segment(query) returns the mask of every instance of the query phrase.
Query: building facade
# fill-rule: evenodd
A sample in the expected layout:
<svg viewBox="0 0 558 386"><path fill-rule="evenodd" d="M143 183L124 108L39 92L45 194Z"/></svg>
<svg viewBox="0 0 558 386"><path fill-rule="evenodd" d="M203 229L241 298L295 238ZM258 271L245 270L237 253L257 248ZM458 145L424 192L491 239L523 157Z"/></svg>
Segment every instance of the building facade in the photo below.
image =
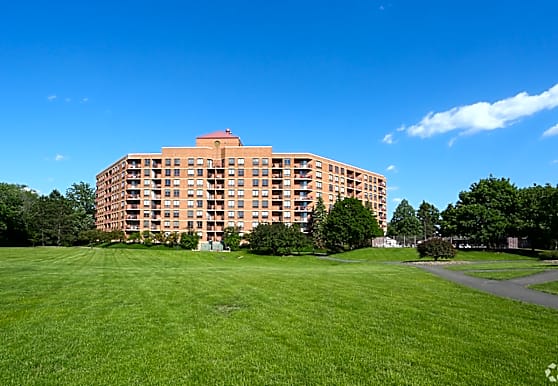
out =
<svg viewBox="0 0 558 386"><path fill-rule="evenodd" d="M338 197L355 197L373 209L381 228L386 229L387 203L386 179L383 175L309 153L274 153L271 146L244 146L239 137L227 130L197 137L195 147L163 147L161 153L139 153L126 155L98 174L96 178L96 227L102 231L123 230L129 235L134 232L180 232L193 231L199 234L203 240L222 240L224 228L235 226L243 233L248 232L260 223L283 222L289 224L298 224L306 231L312 209L318 197L322 197L326 208L331 207Z"/></svg>

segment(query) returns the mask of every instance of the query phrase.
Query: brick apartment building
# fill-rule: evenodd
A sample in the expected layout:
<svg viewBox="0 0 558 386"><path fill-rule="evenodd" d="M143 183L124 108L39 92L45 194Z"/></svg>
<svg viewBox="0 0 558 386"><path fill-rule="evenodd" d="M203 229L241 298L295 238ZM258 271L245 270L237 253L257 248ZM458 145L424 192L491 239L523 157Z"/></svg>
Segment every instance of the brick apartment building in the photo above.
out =
<svg viewBox="0 0 558 386"><path fill-rule="evenodd" d="M203 240L221 240L225 227L236 226L242 232L248 232L260 223L282 222L290 224L297 223L306 231L312 208L320 195L328 209L338 197L354 197L372 206L382 229L386 229L387 200L386 179L380 174L309 153L274 153L271 146L244 146L238 136L227 130L197 137L195 147L163 147L161 153L135 153L126 155L98 174L96 178L97 228L104 231L123 230L128 234L148 230L152 232L184 232L190 230L197 232Z"/></svg>

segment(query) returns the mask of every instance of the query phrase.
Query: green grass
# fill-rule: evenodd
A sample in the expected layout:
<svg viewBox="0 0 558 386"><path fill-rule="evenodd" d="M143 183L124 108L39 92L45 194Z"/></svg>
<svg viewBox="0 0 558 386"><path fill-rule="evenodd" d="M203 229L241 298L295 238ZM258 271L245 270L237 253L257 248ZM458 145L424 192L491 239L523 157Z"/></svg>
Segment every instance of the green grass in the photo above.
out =
<svg viewBox="0 0 558 386"><path fill-rule="evenodd" d="M536 269L513 269L515 270L493 271L466 271L465 273L470 276L476 277L493 280L508 280L528 276L538 273L544 272L544 270Z"/></svg>
<svg viewBox="0 0 558 386"><path fill-rule="evenodd" d="M368 260L361 264L344 264L308 256L281 258L249 255L245 252L223 253L197 253L177 251L71 248L0 249L0 385L54 384L90 384L103 385L158 384L242 385L253 384L349 385L362 384L427 385L449 384L468 385L512 383L519 384L544 384L544 368L558 359L557 311L504 299L458 286L413 267L379 262L408 260L405 250L366 250L341 254L336 257Z"/></svg>
<svg viewBox="0 0 558 386"><path fill-rule="evenodd" d="M529 286L529 288L549 293L558 295L558 281L552 281L554 282L550 282L539 284L537 284Z"/></svg>

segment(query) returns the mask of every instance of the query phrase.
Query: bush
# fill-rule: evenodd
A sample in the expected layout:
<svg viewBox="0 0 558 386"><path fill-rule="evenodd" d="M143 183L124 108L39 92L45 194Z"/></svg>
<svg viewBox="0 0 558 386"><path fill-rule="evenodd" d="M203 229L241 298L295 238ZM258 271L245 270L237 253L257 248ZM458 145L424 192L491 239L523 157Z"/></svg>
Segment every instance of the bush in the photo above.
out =
<svg viewBox="0 0 558 386"><path fill-rule="evenodd" d="M540 260L558 260L558 250L549 250L545 251L541 251L538 256Z"/></svg>
<svg viewBox="0 0 558 386"><path fill-rule="evenodd" d="M456 255L456 251L451 243L440 238L431 238L421 243L417 246L417 250L421 258L426 257L431 257L437 260L440 258L452 258Z"/></svg>

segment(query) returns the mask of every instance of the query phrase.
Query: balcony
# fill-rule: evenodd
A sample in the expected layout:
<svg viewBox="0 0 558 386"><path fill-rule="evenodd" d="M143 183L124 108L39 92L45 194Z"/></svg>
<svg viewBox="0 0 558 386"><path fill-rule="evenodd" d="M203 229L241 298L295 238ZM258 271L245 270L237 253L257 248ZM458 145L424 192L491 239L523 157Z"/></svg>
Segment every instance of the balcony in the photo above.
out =
<svg viewBox="0 0 558 386"><path fill-rule="evenodd" d="M297 201L312 201L312 197L310 196L302 196L298 195L300 196L294 196L294 200Z"/></svg>

